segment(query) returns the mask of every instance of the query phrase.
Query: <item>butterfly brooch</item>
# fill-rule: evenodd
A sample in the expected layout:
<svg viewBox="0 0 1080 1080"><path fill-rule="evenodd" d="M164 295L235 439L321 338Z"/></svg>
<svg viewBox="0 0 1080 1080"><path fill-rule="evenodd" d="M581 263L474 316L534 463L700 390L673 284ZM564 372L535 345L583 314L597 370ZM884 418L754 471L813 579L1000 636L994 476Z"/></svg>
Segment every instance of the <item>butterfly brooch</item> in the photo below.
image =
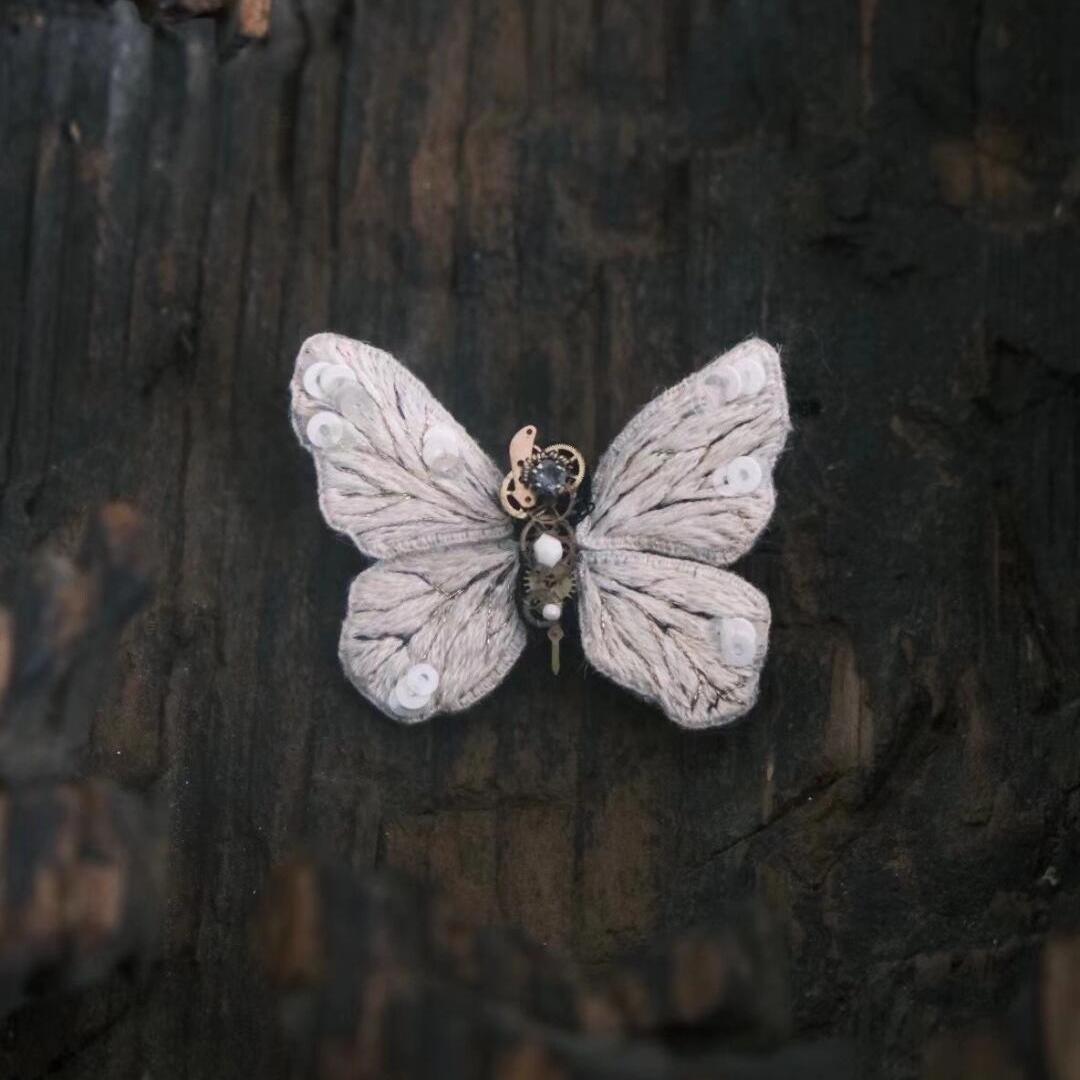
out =
<svg viewBox="0 0 1080 1080"><path fill-rule="evenodd" d="M771 475L790 426L779 356L763 340L749 339L649 402L603 454L590 480L583 455L569 443L541 444L535 424L521 428L509 443L509 471L504 474L418 379L384 350L327 332L306 340L299 352L291 385L293 429L315 459L322 516L375 562L352 582L338 650L345 674L382 713L407 724L466 709L491 692L510 670L527 643L529 626L547 634L556 672L565 616L575 603L584 655L602 674L658 706L677 724L697 729L727 723L753 706L767 645L770 611L764 595L725 568L746 553L769 519L776 499Z"/></svg>

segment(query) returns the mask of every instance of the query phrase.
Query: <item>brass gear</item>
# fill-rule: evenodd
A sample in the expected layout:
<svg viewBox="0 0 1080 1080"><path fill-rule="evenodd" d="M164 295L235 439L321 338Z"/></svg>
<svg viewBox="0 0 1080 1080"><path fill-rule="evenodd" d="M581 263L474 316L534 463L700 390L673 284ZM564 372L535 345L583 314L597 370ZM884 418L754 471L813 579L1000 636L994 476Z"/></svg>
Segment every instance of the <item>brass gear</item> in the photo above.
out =
<svg viewBox="0 0 1080 1080"><path fill-rule="evenodd" d="M526 592L530 598L538 601L562 603L572 595L575 589L575 581L570 567L564 564L550 569L531 569L526 572L525 579Z"/></svg>

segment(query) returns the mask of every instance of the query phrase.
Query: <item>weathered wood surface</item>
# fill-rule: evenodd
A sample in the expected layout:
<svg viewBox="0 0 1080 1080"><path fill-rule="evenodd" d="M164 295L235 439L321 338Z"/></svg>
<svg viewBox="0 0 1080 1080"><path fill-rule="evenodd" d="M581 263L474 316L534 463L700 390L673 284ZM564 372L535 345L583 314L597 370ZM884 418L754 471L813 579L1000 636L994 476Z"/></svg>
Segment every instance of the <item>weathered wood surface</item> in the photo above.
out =
<svg viewBox="0 0 1080 1080"><path fill-rule="evenodd" d="M528 1080L701 1080L704 1076L737 1080L854 1080L854 1054L849 1039L792 1044L785 964L769 917L754 910L709 934L688 935L601 979L587 980L572 961L507 928L479 924L436 894L389 873L364 874L358 879L334 867L297 858L276 869L260 915L257 951L281 999L281 1013L299 1075L318 1080L371 1077L417 1080Z"/></svg>
<svg viewBox="0 0 1080 1080"><path fill-rule="evenodd" d="M407 1080L531 1080L697 1080L708 1077L730 1080L850 1080L880 1071L872 1065L859 1067L851 1038L793 1040L786 969L776 925L759 902L711 929L655 945L651 953L590 980L571 959L503 926L479 924L437 894L384 871L354 874L301 857L275 867L257 923L256 953L276 993L296 1075L316 1080L370 1077ZM1074 1080L1080 1076L1080 936L1053 935L1015 986L1012 1001L966 1027L939 1030L922 1047L923 1080Z"/></svg>
<svg viewBox="0 0 1080 1080"><path fill-rule="evenodd" d="M93 721L123 626L148 596L148 576L138 516L129 506L113 503L94 516L76 559L47 553L21 562L0 578L0 1022L26 1001L56 1001L56 996L103 981L114 972L144 973L150 968L160 928L161 874L153 818L144 799L121 791L107 779L78 779Z"/></svg>
<svg viewBox="0 0 1080 1080"><path fill-rule="evenodd" d="M264 39L270 31L272 0L135 0L138 9L151 25L167 24L193 18L212 18L218 21L217 37L219 52L222 56L229 56L250 42Z"/></svg>
<svg viewBox="0 0 1080 1080"><path fill-rule="evenodd" d="M149 575L138 514L129 506L114 503L94 515L76 558L47 553L20 561L0 578L0 782L19 783L72 777L82 762L99 701L109 675L118 640L127 621L145 603L149 590Z"/></svg>
<svg viewBox="0 0 1080 1080"><path fill-rule="evenodd" d="M148 993L115 988L41 1017L20 1017L0 1051L7 1074L77 1077L285 1075L270 1002L249 952L247 925L271 864L304 837L354 869L385 863L429 875L480 919L506 919L595 966L668 930L717 922L732 901L758 899L788 927L797 1034L854 1033L870 1074L912 1076L927 1038L1008 1003L1045 930L1080 913L1076 828L1080 810L1080 522L1077 466L1080 423L1079 14L1074 5L996 0L709 2L431 0L279 3L270 39L223 63L206 22L152 32L127 5L7 2L0 17L0 562L40 542L64 543L100 500L122 494L141 505L163 581L149 614L130 635L117 686L92 735L98 768L154 797L167 816L170 849L164 969ZM472 713L416 732L375 716L338 673L334 652L348 582L362 561L319 520L310 465L287 429L285 384L299 341L323 327L373 340L401 355L494 454L526 417L596 455L651 393L752 331L784 344L796 431L779 473L779 514L759 549L739 569L773 599L774 645L758 709L734 729L691 736L583 668L571 645L557 682L538 644L499 693Z"/></svg>

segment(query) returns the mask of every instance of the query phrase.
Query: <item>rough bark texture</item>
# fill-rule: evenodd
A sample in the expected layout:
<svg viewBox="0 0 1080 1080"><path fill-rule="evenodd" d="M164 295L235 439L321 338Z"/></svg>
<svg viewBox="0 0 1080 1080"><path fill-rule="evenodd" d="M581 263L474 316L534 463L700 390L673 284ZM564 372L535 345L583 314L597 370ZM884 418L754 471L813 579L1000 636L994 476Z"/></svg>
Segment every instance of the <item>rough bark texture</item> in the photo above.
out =
<svg viewBox="0 0 1080 1080"><path fill-rule="evenodd" d="M285 1075L270 1002L249 953L247 925L271 863L306 837L355 870L386 863L431 877L479 919L506 920L596 966L667 931L720 921L728 904L749 898L768 906L788 931L797 1034L854 1034L869 1075L912 1076L927 1038L1009 1003L1045 931L1080 915L1080 570L1080 236L1080 7L1046 0L762 0L428 0L277 3L270 38L223 63L208 22L151 31L131 5L7 2L0 17L0 562L40 542L64 543L101 499L123 494L141 505L163 579L150 613L131 632L115 692L92 732L98 769L155 797L167 816L170 850L164 969L147 993L115 986L43 1016L19 1016L1 1050L5 1074L153 1078ZM543 644L530 649L504 688L470 714L419 730L399 729L369 709L337 670L336 643L348 585L362 560L319 519L311 464L288 431L286 385L304 335L327 328L374 341L402 356L493 454L528 419L595 456L654 392L752 331L783 344L796 430L778 473L778 516L741 571L773 600L773 642L759 706L737 728L690 736L594 674L565 642L563 675L552 680Z"/></svg>

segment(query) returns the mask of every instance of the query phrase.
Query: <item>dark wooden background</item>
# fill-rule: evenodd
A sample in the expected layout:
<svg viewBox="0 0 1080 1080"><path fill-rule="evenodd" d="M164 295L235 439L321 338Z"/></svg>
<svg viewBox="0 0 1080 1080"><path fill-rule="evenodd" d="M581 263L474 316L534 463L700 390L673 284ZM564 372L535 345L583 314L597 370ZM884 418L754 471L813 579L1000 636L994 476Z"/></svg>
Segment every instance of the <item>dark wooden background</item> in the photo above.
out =
<svg viewBox="0 0 1080 1080"><path fill-rule="evenodd" d="M67 548L100 501L128 497L146 514L160 582L152 608L130 627L115 689L94 730L93 766L154 798L169 840L164 966L143 991L116 984L10 1024L0 1055L8 1076L203 1078L284 1075L271 1006L249 956L248 924L271 863L303 843L358 869L392 863L434 880L481 918L515 923L593 966L753 898L785 926L799 1035L854 1034L870 1072L910 1076L927 1037L1008 1004L1042 935L1080 915L1080 473L1080 6L1049 0L302 0L276 3L270 39L223 63L205 21L153 32L126 3L7 1L0 26L0 564L39 544ZM373 341L399 354L496 456L527 419L595 456L655 391L752 332L783 345L795 425L773 525L740 570L772 598L775 632L760 705L733 729L689 735L585 668L576 646L556 681L537 643L500 691L470 714L408 731L373 713L339 674L335 647L348 584L363 560L320 520L311 464L288 430L286 384L299 342L324 327Z"/></svg>

